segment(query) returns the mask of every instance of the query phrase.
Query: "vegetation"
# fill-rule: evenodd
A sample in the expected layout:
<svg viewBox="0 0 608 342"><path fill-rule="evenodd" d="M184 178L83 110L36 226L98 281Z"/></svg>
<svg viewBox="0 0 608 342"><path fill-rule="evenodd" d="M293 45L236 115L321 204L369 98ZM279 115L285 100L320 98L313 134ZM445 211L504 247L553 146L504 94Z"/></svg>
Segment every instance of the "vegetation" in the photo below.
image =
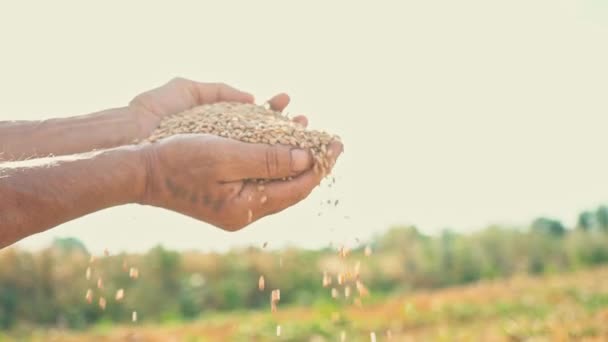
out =
<svg viewBox="0 0 608 342"><path fill-rule="evenodd" d="M88 329L87 334L104 334L115 324L128 326L112 332L127 332L136 325L140 334L154 332L160 335L180 331L202 331L227 331L233 341L239 336L258 336L261 340L274 334L274 325L283 324L283 340L301 341L313 336L335 339L341 330L360 335L371 329L382 331L390 328L397 334L439 338L442 331L459 336L481 336L482 330L495 337L514 336L550 335L563 328L561 333L597 336L607 333L596 322L606 318L608 307L607 269L597 266L608 262L608 207L581 213L576 227L568 228L558 221L540 217L526 229L493 226L470 234L460 234L447 230L438 236L427 236L413 227L395 227L369 242L374 252L370 257L364 256L364 245L356 246L344 261L335 249L270 251L259 247L232 251L224 254L190 252L178 253L159 246L142 255L113 255L98 258L93 264L91 280L85 279L85 271L90 263L90 255L78 240L70 239L59 240L49 248L33 253L10 248L0 251L0 331L7 331L7 336L29 336L32 340L48 338L49 329L66 328L73 330L64 337L79 336L77 331ZM343 270L345 261L351 267L361 260L361 279L373 294L363 299L363 308L353 305L353 298L332 299L329 289L321 286L323 271L335 275ZM96 301L101 293L109 303L104 311L84 299L88 288L94 289ZM269 293L274 288L282 289L278 314L270 314ZM576 327L561 323L567 312L574 312ZM120 287L125 290L125 299L116 303L113 295ZM266 289L260 292L257 287L260 274L265 276ZM129 278L129 267L138 267L139 279ZM131 324L131 312L138 311L139 322ZM103 277L103 290L96 290L97 277ZM555 276L566 271L579 272L572 276Z"/></svg>

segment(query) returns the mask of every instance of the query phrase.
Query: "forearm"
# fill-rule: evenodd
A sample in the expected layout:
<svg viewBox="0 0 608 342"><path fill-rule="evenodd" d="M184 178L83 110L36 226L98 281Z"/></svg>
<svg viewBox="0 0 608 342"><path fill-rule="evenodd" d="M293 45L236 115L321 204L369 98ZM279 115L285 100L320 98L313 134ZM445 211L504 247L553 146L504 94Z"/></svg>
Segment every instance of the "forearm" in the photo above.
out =
<svg viewBox="0 0 608 342"><path fill-rule="evenodd" d="M91 114L66 118L51 119L42 121L18 121L0 122L0 161L7 160L20 160L39 157L66 155L86 152L129 144L133 142L133 137L142 137L142 130L136 116L128 107L107 110Z"/></svg>
<svg viewBox="0 0 608 342"><path fill-rule="evenodd" d="M139 197L145 185L145 167L138 147L127 147L86 155L77 156L76 160L55 161L39 166L29 167L0 165L0 249L25 237L51 228L68 221L105 208L139 201Z"/></svg>

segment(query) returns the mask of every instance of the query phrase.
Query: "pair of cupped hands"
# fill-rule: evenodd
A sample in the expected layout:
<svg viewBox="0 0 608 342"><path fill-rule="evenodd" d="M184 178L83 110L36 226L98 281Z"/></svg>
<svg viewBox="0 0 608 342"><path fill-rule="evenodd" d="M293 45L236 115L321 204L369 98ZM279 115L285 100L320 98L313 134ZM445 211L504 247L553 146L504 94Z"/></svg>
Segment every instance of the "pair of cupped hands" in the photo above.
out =
<svg viewBox="0 0 608 342"><path fill-rule="evenodd" d="M282 211L306 198L321 181L324 175L313 170L314 162L310 151L287 146L246 143L211 135L189 134L170 137L153 144L143 146L141 150L146 168L146 184L140 202L178 212L203 221L228 231L238 230L263 217ZM225 101L247 103L254 103L254 97L250 94L221 83L202 83L177 77L164 85L136 96L129 104L129 108L135 116L141 129L140 136L149 136L165 116L175 114L199 105ZM282 112L290 100L287 94L279 94L267 101L271 108ZM335 142L330 145L330 167L334 165L343 148L341 143ZM292 119L305 127L308 123L306 116L298 116ZM261 187L250 179L266 179L266 183Z"/></svg>

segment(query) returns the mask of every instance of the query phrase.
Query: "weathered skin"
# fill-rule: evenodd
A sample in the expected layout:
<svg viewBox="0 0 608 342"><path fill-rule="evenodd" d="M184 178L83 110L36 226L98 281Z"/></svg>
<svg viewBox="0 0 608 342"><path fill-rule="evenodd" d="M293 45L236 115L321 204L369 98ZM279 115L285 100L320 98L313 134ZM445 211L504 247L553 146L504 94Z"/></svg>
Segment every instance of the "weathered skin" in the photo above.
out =
<svg viewBox="0 0 608 342"><path fill-rule="evenodd" d="M321 180L322 174L313 171L313 161L309 152L288 147L245 143L209 135L189 135L169 138L155 144L136 146L122 146L148 136L156 128L163 117L203 104L223 101L254 102L253 96L223 84L201 83L179 78L160 87L137 96L128 106L87 115L39 122L0 122L0 248L11 244L25 237L54 227L60 224L102 209L130 203L157 206L187 215L229 231L241 229L251 222L280 211L304 199ZM71 158L53 160L38 166L28 166L12 161L53 155L57 156L78 154ZM283 110L289 102L288 95L280 94L269 101L273 109ZM330 163L332 167L343 148L341 143L333 143ZM246 179L271 179L262 192ZM299 116L294 119L306 126L307 121L305 117ZM294 177L288 181L278 180L287 177Z"/></svg>

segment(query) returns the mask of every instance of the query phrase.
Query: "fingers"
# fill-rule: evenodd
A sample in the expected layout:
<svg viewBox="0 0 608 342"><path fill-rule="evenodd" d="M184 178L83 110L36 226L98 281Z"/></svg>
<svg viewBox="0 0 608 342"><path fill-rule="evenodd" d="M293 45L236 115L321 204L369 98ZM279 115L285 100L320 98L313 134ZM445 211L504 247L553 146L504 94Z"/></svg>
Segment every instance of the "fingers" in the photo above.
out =
<svg viewBox="0 0 608 342"><path fill-rule="evenodd" d="M307 117L302 115L295 116L292 120L297 123L304 127L307 127L308 125L308 121Z"/></svg>
<svg viewBox="0 0 608 342"><path fill-rule="evenodd" d="M319 185L324 176L311 169L288 181L273 181L263 185L262 190L257 184L251 183L247 184L237 199L239 206L244 206L252 211L252 221L265 216L279 212L305 199L312 191L315 187ZM342 144L338 143L333 143L330 147L332 156L330 162L331 167L335 164L336 160L343 150Z"/></svg>
<svg viewBox="0 0 608 342"><path fill-rule="evenodd" d="M254 96L223 83L203 83L192 81L191 80L195 98L199 105L223 101L231 102L254 103Z"/></svg>
<svg viewBox="0 0 608 342"><path fill-rule="evenodd" d="M286 94L285 93L281 93L277 95L276 95L269 100L268 99L268 103L273 110L281 112L282 111L286 108L290 101L290 97Z"/></svg>
<svg viewBox="0 0 608 342"><path fill-rule="evenodd" d="M279 179L297 175L312 168L313 164L313 159L310 151L283 145L278 145L256 144L236 142L228 142L234 146L222 149L222 153L226 161L225 168L225 173L226 181L234 181L246 179Z"/></svg>

